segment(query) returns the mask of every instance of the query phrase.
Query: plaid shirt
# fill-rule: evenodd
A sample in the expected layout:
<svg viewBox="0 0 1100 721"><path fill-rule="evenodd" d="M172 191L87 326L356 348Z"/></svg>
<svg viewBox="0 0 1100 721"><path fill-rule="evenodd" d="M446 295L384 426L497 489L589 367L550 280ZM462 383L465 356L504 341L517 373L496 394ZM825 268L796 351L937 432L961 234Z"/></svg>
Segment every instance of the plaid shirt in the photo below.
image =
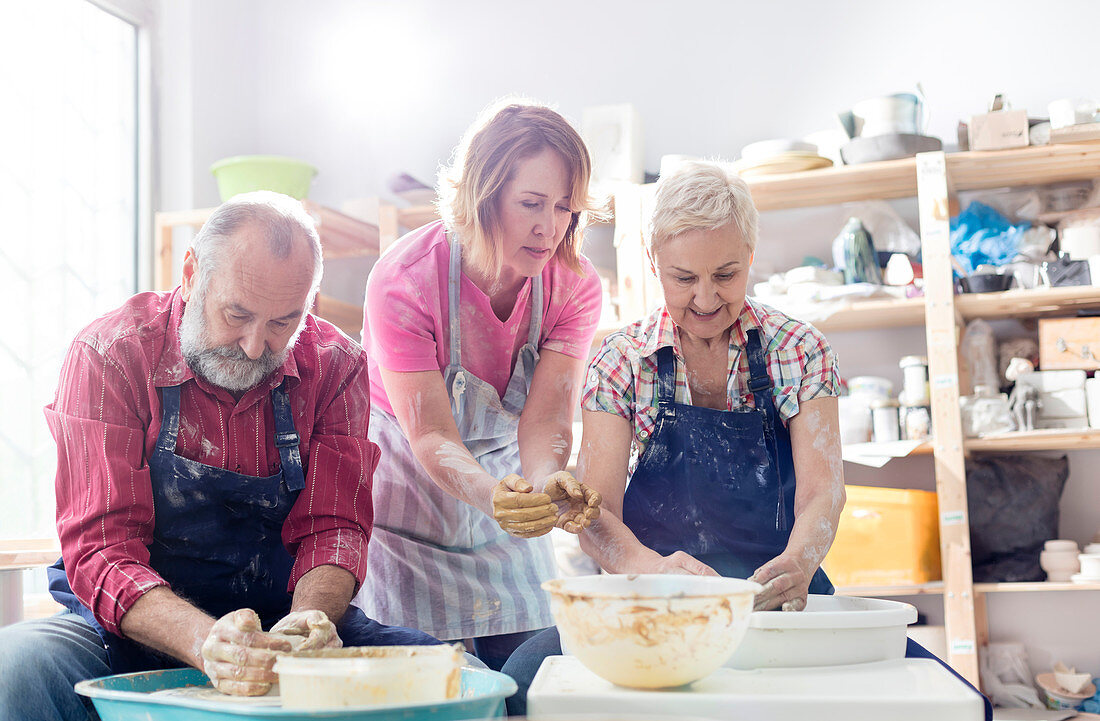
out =
<svg viewBox="0 0 1100 721"><path fill-rule="evenodd" d="M691 405L691 392L687 382L679 337L672 319L663 305L647 317L607 336L589 366L582 401L584 410L612 413L632 422L634 443L631 468L644 449L654 429L657 415L657 350L672 345L676 357L675 402ZM779 415L786 424L798 413L800 402L839 394L840 381L837 357L822 334L810 325L788 317L747 297L742 312L731 328L728 356L730 372L727 381L727 409L754 405L752 395L748 390L749 376L746 330L761 328L767 347L767 366Z"/></svg>

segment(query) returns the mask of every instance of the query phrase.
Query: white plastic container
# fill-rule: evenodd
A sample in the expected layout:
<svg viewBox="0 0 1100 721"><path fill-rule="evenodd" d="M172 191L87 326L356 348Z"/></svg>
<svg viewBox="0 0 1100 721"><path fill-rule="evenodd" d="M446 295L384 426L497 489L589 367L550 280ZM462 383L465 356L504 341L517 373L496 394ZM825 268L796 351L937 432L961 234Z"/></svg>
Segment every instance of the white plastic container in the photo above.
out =
<svg viewBox="0 0 1100 721"><path fill-rule="evenodd" d="M725 665L730 668L747 669L846 665L904 658L907 638L907 626L917 621L917 611L911 604L888 600L811 594L803 612L755 612L750 617L748 630L740 645Z"/></svg>
<svg viewBox="0 0 1100 721"><path fill-rule="evenodd" d="M462 645L354 647L299 652L278 657L273 668L278 675L283 708L313 710L353 707L428 704L457 698L464 661Z"/></svg>

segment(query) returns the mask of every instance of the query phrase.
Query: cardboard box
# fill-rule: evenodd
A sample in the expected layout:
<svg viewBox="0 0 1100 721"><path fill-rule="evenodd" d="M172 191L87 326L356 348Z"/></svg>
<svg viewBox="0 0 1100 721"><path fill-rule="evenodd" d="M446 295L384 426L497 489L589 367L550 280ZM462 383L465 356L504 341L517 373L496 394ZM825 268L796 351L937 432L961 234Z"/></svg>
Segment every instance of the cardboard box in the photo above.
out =
<svg viewBox="0 0 1100 721"><path fill-rule="evenodd" d="M1038 324L1040 368L1044 370L1067 369L1095 370L1100 369L1100 317L1082 317L1080 318L1041 318ZM1084 374L1081 374L1080 387L1084 384Z"/></svg>
<svg viewBox="0 0 1100 721"><path fill-rule="evenodd" d="M1029 128L1026 110L1000 110L978 115L971 116L968 126L968 141L970 150L995 150L1029 146Z"/></svg>

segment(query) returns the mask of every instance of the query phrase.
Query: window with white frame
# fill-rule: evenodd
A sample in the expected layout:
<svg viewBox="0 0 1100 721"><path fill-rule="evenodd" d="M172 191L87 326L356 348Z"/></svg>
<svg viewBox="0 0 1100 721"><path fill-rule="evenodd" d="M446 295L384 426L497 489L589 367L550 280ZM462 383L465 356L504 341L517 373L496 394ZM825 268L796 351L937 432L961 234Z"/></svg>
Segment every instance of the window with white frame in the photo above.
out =
<svg viewBox="0 0 1100 721"><path fill-rule="evenodd" d="M4 310L3 330L0 334L0 528L0 538L48 537L54 534L54 480L56 452L41 409L52 400L64 354L77 330L134 294L137 286L137 27L84 0L27 0L0 4L0 210L0 305Z"/></svg>

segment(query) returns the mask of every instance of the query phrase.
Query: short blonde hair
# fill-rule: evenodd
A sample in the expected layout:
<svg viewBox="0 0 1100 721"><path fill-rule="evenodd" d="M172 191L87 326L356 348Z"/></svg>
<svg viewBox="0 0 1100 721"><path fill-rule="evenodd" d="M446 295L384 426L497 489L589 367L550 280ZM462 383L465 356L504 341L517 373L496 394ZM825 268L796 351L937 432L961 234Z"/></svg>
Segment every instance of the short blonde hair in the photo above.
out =
<svg viewBox="0 0 1100 721"><path fill-rule="evenodd" d="M584 228L590 216L597 212L595 201L589 196L591 163L588 151L580 136L561 115L544 105L511 100L490 105L467 131L455 152L451 164L439 173L439 211L447 228L458 235L471 265L494 277L498 277L504 264L501 252L499 201L504 186L513 176L518 163L548 148L557 152L566 164L570 178L570 207L573 217L555 256L562 264L576 273L581 275L580 248Z"/></svg>
<svg viewBox="0 0 1100 721"><path fill-rule="evenodd" d="M679 165L670 175L662 177L657 184L655 206L652 218L649 246L651 253L662 243L686 232L697 230L710 230L733 223L751 251L755 251L759 215L746 182L720 163L708 161L688 161Z"/></svg>

